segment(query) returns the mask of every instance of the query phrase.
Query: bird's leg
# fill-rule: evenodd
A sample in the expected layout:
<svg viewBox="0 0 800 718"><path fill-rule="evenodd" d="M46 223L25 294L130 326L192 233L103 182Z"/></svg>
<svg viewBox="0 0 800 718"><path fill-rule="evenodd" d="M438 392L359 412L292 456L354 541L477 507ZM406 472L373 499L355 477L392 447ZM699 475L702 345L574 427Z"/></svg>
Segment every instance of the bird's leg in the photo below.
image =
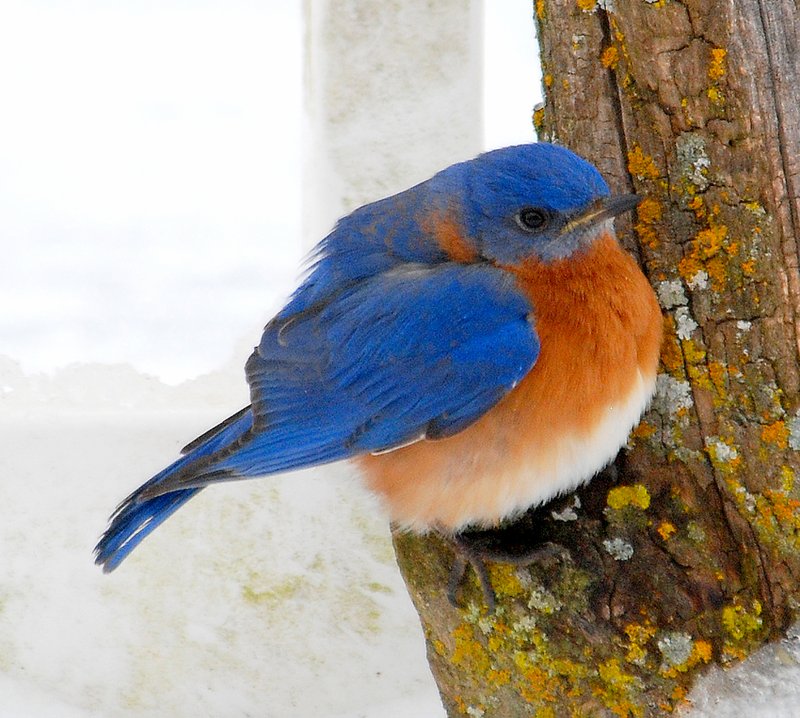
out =
<svg viewBox="0 0 800 718"><path fill-rule="evenodd" d="M496 608L496 595L484 559L469 541L464 538L466 534L456 534L451 538L456 554L447 585L447 596L450 603L453 607L459 608L457 593L465 577L467 566L471 565L478 578L489 613L494 613Z"/></svg>
<svg viewBox="0 0 800 718"><path fill-rule="evenodd" d="M456 554L447 585L447 598L454 607L459 607L457 594L463 582L468 564L472 567L478 579L489 614L496 610L496 596L485 561L523 566L528 565L540 560L555 557L564 558L565 549L558 544L548 541L531 547L517 544L505 544L498 537L503 535L502 530L490 531L467 531L451 535L447 538L453 546Z"/></svg>

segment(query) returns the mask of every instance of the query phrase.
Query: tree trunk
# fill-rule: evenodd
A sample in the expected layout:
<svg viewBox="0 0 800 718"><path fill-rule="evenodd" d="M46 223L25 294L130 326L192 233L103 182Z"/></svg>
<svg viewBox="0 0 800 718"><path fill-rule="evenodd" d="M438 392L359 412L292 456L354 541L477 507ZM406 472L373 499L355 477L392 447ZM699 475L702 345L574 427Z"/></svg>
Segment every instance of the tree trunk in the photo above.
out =
<svg viewBox="0 0 800 718"><path fill-rule="evenodd" d="M800 414L800 283L796 239L800 225L800 124L799 13L796 0L620 0L535 0L535 12L542 49L546 103L533 117L541 138L561 142L597 164L614 189L647 195L623 241L639 259L662 301L666 332L656 399L615 465L580 491L530 513L513 531L529 541L552 541L565 549L562 554L524 568L493 564L490 570L499 599L496 614L486 615L476 582L467 585L463 611L450 608L444 592L453 553L436 537L395 536L398 559L427 635L429 660L450 716L662 715L683 701L697 673L711 662L734 662L781 633L797 613L800 582Z"/></svg>

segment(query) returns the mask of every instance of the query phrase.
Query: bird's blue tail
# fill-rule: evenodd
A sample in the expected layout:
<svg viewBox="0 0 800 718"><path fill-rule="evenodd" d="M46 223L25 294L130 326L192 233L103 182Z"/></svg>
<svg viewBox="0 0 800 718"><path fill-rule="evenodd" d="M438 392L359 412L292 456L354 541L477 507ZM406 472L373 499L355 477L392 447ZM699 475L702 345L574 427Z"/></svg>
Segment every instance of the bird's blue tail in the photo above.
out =
<svg viewBox="0 0 800 718"><path fill-rule="evenodd" d="M179 474L183 476L198 478L210 469L217 457L227 455L227 449L236 444L248 433L252 425L252 412L247 407L196 439L184 448L182 457L156 475L136 490L121 503L111 517L108 527L95 548L95 563L103 567L104 572L113 571L143 539L201 490L202 486L177 490L158 495L158 485Z"/></svg>

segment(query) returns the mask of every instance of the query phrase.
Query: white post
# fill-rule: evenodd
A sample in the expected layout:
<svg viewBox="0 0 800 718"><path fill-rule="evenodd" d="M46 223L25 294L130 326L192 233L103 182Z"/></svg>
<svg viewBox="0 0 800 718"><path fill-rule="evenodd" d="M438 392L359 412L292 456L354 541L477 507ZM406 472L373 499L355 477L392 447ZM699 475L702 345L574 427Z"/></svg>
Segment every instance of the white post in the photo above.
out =
<svg viewBox="0 0 800 718"><path fill-rule="evenodd" d="M337 218L360 205L398 191L424 179L453 162L470 158L482 150L482 0L304 0L305 32L305 119L306 125L303 200L304 216L303 245L310 248L330 230Z"/></svg>

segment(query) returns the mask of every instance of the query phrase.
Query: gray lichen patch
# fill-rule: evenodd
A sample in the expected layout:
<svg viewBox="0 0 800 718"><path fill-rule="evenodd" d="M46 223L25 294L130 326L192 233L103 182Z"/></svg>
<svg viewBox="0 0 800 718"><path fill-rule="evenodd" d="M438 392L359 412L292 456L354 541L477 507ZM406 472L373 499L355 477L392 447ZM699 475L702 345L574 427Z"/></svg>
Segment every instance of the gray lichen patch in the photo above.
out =
<svg viewBox="0 0 800 718"><path fill-rule="evenodd" d="M691 656L693 645L693 639L689 634L680 632L669 632L664 634L657 640L657 645L667 667L674 667L685 663Z"/></svg>
<svg viewBox="0 0 800 718"><path fill-rule="evenodd" d="M791 419L787 423L787 427L789 432L788 443L790 448L796 451L800 451L800 409L798 413Z"/></svg>
<svg viewBox="0 0 800 718"><path fill-rule="evenodd" d="M608 554L618 561L627 561L634 555L634 547L627 541L618 537L613 539L607 539L603 541L604 547Z"/></svg>
<svg viewBox="0 0 800 718"><path fill-rule="evenodd" d="M676 139L676 145L678 164L679 178L693 187L695 191L705 191L710 183L708 175L711 162L707 153L705 141L698 133L683 133Z"/></svg>
<svg viewBox="0 0 800 718"><path fill-rule="evenodd" d="M681 280L675 280L659 282L656 287L656 292L661 306L666 309L670 309L688 304L688 299L686 295Z"/></svg>
<svg viewBox="0 0 800 718"><path fill-rule="evenodd" d="M682 409L688 409L692 407L693 401L691 387L687 381L677 379L667 374L659 374L656 380L656 388L653 403L653 408L664 417L674 417Z"/></svg>

